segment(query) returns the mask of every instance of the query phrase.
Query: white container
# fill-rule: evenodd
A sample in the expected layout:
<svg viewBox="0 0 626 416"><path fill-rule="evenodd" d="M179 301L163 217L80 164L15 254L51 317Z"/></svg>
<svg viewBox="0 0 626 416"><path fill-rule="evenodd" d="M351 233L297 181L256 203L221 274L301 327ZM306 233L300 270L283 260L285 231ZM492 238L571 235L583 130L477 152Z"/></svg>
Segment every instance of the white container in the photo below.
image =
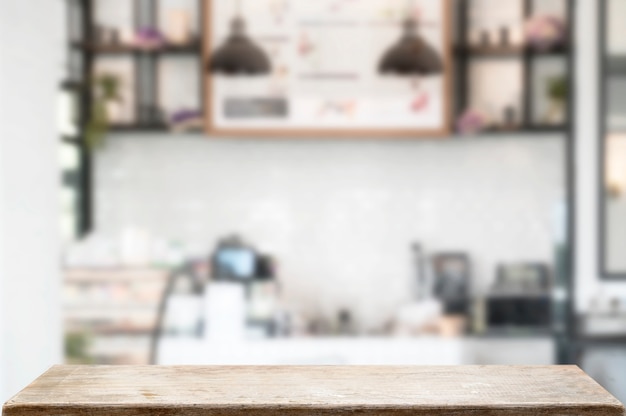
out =
<svg viewBox="0 0 626 416"><path fill-rule="evenodd" d="M167 12L167 19L168 23L167 30L167 37L169 42L173 44L188 44L191 40L191 17L189 12L185 10L171 10Z"/></svg>
<svg viewBox="0 0 626 416"><path fill-rule="evenodd" d="M245 288L244 284L235 282L211 282L206 285L204 304L205 340L210 341L241 341L245 339L246 321L246 303Z"/></svg>

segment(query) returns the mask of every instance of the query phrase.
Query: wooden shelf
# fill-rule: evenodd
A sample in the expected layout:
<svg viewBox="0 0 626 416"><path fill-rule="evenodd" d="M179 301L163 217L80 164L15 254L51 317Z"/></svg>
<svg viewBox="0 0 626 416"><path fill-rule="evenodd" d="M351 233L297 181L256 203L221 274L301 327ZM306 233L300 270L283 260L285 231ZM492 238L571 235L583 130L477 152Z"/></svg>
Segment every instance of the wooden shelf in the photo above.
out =
<svg viewBox="0 0 626 416"><path fill-rule="evenodd" d="M169 131L169 126L165 123L158 123L149 123L117 124L111 125L108 129L112 132L150 132Z"/></svg>
<svg viewBox="0 0 626 416"><path fill-rule="evenodd" d="M492 58L512 58L552 56L557 57L561 56L566 57L569 52L569 47L560 47L547 50L537 50L533 48L521 45L517 46L464 46L458 45L454 48L457 55L469 57Z"/></svg>
<svg viewBox="0 0 626 416"><path fill-rule="evenodd" d="M622 76L626 77L626 55L615 55L607 57L606 69L609 75L616 76Z"/></svg>
<svg viewBox="0 0 626 416"><path fill-rule="evenodd" d="M203 129L199 128L193 128L180 131L165 123L139 123L137 124L119 124L110 126L109 131L113 133L157 133L162 132L162 133L185 134L189 133L194 134L203 132Z"/></svg>
<svg viewBox="0 0 626 416"><path fill-rule="evenodd" d="M165 282L169 275L169 271L165 270L145 268L93 268L89 269L69 269L64 272L65 283L106 283L115 284L121 282L154 281L153 280Z"/></svg>
<svg viewBox="0 0 626 416"><path fill-rule="evenodd" d="M154 332L154 326L138 326L116 325L105 325L101 326L97 326L89 327L87 331L93 336L102 337L142 337L151 336ZM79 331L79 327L75 325L74 330Z"/></svg>
<svg viewBox="0 0 626 416"><path fill-rule="evenodd" d="M536 125L522 127L518 126L513 127L499 126L492 126L479 133L479 135L514 134L530 134L555 133L566 133L568 125L542 125L538 124ZM186 134L199 134L203 133L203 129L193 129L182 131L173 131L168 125L154 124L134 124L132 125L114 125L109 128L111 133L135 133L139 134L148 133L159 133Z"/></svg>
<svg viewBox="0 0 626 416"><path fill-rule="evenodd" d="M155 324L139 324L124 322L125 321L103 323L95 322L92 320L86 319L88 320L69 320L65 322L65 327L66 333L75 333L86 332L93 336L103 337L126 336L149 336L155 331Z"/></svg>
<svg viewBox="0 0 626 416"><path fill-rule="evenodd" d="M135 310L155 310L158 306L158 300L147 302L149 301L128 301L120 302L113 300L105 300L107 301L79 302L68 302L63 305L64 310L69 312L76 311L82 311L86 310L91 311L104 311L104 312L112 310L126 310L130 311Z"/></svg>
<svg viewBox="0 0 626 416"><path fill-rule="evenodd" d="M626 346L626 333L621 335L593 336L580 336L575 342L583 346L590 347L622 347Z"/></svg>
<svg viewBox="0 0 626 416"><path fill-rule="evenodd" d="M83 42L72 42L70 47L80 50L97 54L119 55L128 54L154 54L158 55L165 54L179 54L200 55L202 50L200 41L195 41L184 45L174 45L172 44L154 48L144 48L133 45L115 44L99 44Z"/></svg>
<svg viewBox="0 0 626 416"><path fill-rule="evenodd" d="M525 127L523 131L528 132L546 133L553 132L560 132L567 133L569 126L568 124L535 124Z"/></svg>
<svg viewBox="0 0 626 416"><path fill-rule="evenodd" d="M510 134L513 135L518 134L531 135L535 135L555 133L567 133L568 125L548 125L534 124L536 125L522 126L491 126L475 135L475 136L496 135Z"/></svg>

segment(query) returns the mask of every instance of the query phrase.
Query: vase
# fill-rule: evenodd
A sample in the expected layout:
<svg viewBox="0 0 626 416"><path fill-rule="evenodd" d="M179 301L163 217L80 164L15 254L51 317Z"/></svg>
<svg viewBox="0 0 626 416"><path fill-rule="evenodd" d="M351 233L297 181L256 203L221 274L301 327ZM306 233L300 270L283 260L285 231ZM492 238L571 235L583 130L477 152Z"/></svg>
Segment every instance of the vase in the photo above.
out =
<svg viewBox="0 0 626 416"><path fill-rule="evenodd" d="M118 124L124 121L123 118L123 107L121 102L116 100L108 100L105 105L107 117L108 122L112 124Z"/></svg>
<svg viewBox="0 0 626 416"><path fill-rule="evenodd" d="M551 99L543 121L547 124L556 125L565 123L566 117L566 108L564 100L558 99Z"/></svg>

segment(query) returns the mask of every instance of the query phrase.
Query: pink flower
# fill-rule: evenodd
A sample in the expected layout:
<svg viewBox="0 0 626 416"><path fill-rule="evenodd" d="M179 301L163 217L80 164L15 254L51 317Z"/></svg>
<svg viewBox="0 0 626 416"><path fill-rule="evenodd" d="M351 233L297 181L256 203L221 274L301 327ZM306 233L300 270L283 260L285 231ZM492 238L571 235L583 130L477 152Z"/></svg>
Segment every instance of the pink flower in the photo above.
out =
<svg viewBox="0 0 626 416"><path fill-rule="evenodd" d="M138 30L135 35L135 44L137 47L149 49L161 47L165 45L165 38L158 29L153 28L149 27L145 27Z"/></svg>
<svg viewBox="0 0 626 416"><path fill-rule="evenodd" d="M457 129L460 134L467 135L475 134L487 128L489 124L489 120L488 116L484 113L478 110L471 109L467 109L459 118L457 121Z"/></svg>
<svg viewBox="0 0 626 416"><path fill-rule="evenodd" d="M555 47L561 46L565 43L566 33L566 25L562 18L551 15L537 15L530 18L525 25L525 36L527 44L541 50L548 50Z"/></svg>

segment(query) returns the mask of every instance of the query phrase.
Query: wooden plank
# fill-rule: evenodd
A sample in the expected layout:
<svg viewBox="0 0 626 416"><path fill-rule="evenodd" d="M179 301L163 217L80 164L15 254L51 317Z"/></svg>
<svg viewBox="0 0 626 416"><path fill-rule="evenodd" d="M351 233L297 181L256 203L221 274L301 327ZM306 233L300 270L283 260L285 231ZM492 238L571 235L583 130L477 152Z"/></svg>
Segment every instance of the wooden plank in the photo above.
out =
<svg viewBox="0 0 626 416"><path fill-rule="evenodd" d="M184 415L239 416L248 415L263 416L348 415L352 416L485 415L623 416L625 407L576 366L485 366L449 367L231 367L87 366L55 366L6 403L4 409L4 416L75 415Z"/></svg>
<svg viewBox="0 0 626 416"><path fill-rule="evenodd" d="M148 280L154 280L166 282L170 272L167 270L152 268L69 268L64 270L63 274L65 283L107 283L134 282Z"/></svg>

